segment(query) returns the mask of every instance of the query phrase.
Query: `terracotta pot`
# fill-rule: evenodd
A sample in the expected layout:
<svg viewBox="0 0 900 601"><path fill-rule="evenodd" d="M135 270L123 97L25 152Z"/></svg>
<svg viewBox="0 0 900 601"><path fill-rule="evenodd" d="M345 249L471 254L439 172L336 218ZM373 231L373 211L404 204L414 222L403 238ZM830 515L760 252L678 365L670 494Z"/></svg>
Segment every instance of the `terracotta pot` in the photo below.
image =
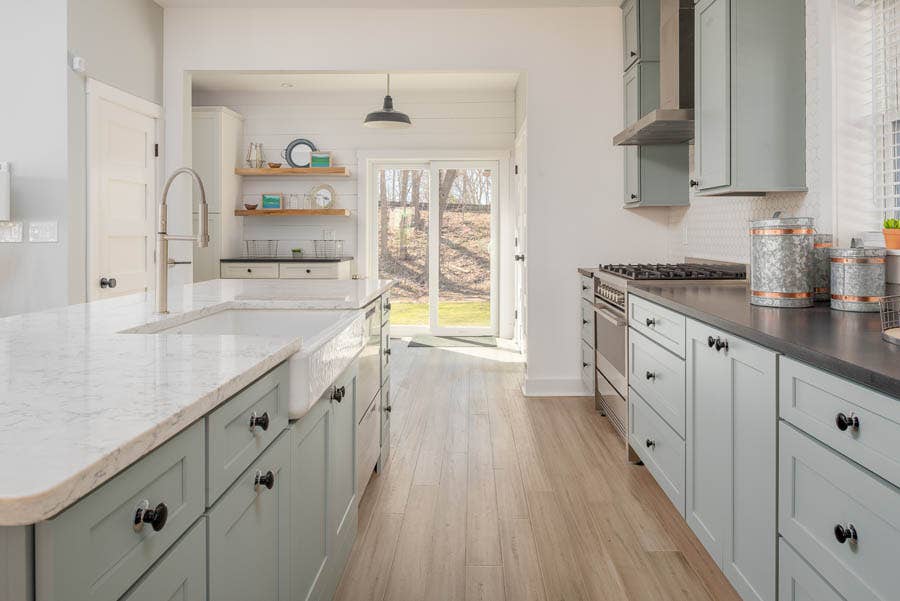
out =
<svg viewBox="0 0 900 601"><path fill-rule="evenodd" d="M900 229L883 229L883 233L884 235L886 248L896 250L900 250Z"/></svg>

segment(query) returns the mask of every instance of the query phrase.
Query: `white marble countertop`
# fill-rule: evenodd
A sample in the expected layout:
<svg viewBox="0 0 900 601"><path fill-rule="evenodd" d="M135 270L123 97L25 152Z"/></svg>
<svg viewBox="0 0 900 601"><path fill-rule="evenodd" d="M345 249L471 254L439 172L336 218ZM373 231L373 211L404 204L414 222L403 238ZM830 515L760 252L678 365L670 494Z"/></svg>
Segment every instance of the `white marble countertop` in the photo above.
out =
<svg viewBox="0 0 900 601"><path fill-rule="evenodd" d="M359 309L389 289L393 282L381 280L213 280L170 291L169 315L154 315L152 294L139 294L0 319L0 526L28 525L52 517L167 440L302 348L300 338L239 336L172 336L122 332L166 319L175 324L226 308Z"/></svg>

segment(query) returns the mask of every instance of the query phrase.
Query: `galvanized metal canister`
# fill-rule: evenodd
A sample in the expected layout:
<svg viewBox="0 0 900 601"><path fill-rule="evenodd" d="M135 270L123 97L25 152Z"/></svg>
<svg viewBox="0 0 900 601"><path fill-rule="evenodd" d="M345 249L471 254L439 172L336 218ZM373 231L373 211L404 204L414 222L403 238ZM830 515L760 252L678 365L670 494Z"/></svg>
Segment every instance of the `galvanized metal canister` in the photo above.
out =
<svg viewBox="0 0 900 601"><path fill-rule="evenodd" d="M830 301L830 250L833 245L833 238L831 234L814 234L814 262L813 275L814 297L815 301Z"/></svg>
<svg viewBox="0 0 900 601"><path fill-rule="evenodd" d="M885 293L886 253L884 248L873 248L860 247L831 249L830 253L831 273L831 309L859 312L879 312L880 302Z"/></svg>
<svg viewBox="0 0 900 601"><path fill-rule="evenodd" d="M754 305L792 308L811 307L814 303L813 281L814 219L805 217L782 218L778 217L770 219L751 221L751 269L750 302Z"/></svg>

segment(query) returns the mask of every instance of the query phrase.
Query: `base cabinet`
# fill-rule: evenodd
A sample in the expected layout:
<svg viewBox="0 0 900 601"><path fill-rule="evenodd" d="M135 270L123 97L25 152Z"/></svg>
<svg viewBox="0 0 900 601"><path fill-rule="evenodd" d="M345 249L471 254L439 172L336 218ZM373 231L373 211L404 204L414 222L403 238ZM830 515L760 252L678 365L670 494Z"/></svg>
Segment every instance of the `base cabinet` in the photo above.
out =
<svg viewBox="0 0 900 601"><path fill-rule="evenodd" d="M689 525L745 601L776 601L777 505L776 490L777 384L776 353L696 321L688 320L687 325L686 516Z"/></svg>
<svg viewBox="0 0 900 601"><path fill-rule="evenodd" d="M158 601L162 600L193 601L206 601L207 597L206 543L207 539L206 518L201 518L167 553L122 599L122 601Z"/></svg>
<svg viewBox="0 0 900 601"><path fill-rule="evenodd" d="M209 512L209 597L218 601L245 601L249 599L288 601L290 562L289 552L290 494L290 438L283 434L238 479Z"/></svg>

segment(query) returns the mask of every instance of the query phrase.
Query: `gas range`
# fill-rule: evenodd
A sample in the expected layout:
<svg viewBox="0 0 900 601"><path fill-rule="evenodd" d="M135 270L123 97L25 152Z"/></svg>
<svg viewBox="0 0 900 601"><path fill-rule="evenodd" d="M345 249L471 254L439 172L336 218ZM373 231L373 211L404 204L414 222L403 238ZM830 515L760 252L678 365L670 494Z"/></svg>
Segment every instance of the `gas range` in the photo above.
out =
<svg viewBox="0 0 900 601"><path fill-rule="evenodd" d="M595 296L624 311L628 283L638 281L679 281L746 280L746 267L739 264L721 264L679 263L677 264L601 264L595 275Z"/></svg>

